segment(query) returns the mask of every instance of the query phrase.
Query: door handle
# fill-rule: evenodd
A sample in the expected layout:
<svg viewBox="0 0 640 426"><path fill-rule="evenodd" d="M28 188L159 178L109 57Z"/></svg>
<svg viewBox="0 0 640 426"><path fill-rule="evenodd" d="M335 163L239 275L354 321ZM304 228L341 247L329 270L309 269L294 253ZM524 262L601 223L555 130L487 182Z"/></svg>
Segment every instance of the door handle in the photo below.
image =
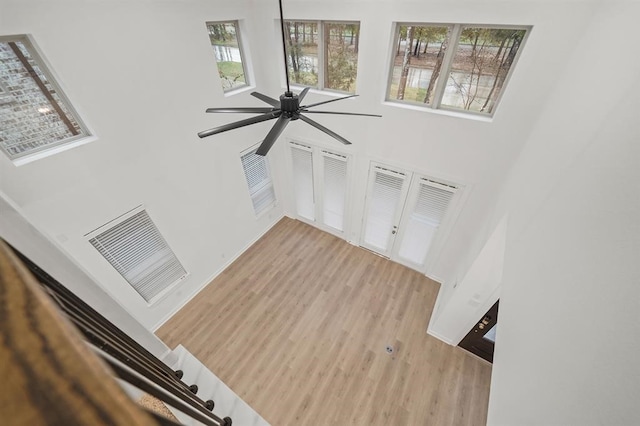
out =
<svg viewBox="0 0 640 426"><path fill-rule="evenodd" d="M483 329L488 325L492 318L490 316L486 316L479 322L478 327L478 328L482 330Z"/></svg>

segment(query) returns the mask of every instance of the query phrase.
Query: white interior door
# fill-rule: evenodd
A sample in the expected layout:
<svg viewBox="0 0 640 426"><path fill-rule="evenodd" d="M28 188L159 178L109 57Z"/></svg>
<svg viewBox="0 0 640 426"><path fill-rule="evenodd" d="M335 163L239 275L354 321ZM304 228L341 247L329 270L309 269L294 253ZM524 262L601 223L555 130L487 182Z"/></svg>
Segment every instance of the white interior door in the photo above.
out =
<svg viewBox="0 0 640 426"><path fill-rule="evenodd" d="M391 255L409 185L410 177L404 172L394 170L372 163L370 171L362 239L362 246L374 251L384 256L390 257Z"/></svg>
<svg viewBox="0 0 640 426"><path fill-rule="evenodd" d="M436 182L414 174L405 209L403 213L401 223L392 255L393 259L415 269L422 270L437 232L448 210L455 192L456 188Z"/></svg>
<svg viewBox="0 0 640 426"><path fill-rule="evenodd" d="M322 191L322 208L320 213L322 218L322 223L326 226L338 232L343 232L345 227L345 220L347 185L347 157L343 155L338 154L327 151L321 151L321 157L322 161L321 176L322 180L321 185Z"/></svg>
<svg viewBox="0 0 640 426"><path fill-rule="evenodd" d="M315 203L314 186L313 163L312 148L298 144L291 144L292 165L293 173L293 185L296 207L296 211L298 215L310 221L315 221Z"/></svg>

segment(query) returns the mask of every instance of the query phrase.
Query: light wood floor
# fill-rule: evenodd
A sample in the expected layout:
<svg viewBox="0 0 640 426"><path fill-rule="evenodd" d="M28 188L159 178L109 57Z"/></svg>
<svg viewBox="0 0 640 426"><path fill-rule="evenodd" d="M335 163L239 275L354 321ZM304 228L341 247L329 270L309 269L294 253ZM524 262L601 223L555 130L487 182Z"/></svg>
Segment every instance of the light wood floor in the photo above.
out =
<svg viewBox="0 0 640 426"><path fill-rule="evenodd" d="M439 285L421 274L382 258L301 222L284 218L156 333L170 346L183 345L274 426L287 425L485 425L492 366L425 334ZM396 348L392 355L386 354L386 344Z"/></svg>

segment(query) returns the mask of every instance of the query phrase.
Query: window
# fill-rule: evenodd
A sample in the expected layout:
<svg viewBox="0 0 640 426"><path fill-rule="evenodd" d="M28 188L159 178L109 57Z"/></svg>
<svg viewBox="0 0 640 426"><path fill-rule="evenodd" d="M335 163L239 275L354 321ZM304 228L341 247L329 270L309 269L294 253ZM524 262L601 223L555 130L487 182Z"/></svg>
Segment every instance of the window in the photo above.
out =
<svg viewBox="0 0 640 426"><path fill-rule="evenodd" d="M291 156L292 185L294 195L296 212L299 217L308 221L319 227L340 236L344 233L346 219L349 158L345 155L292 141L290 142Z"/></svg>
<svg viewBox="0 0 640 426"><path fill-rule="evenodd" d="M286 47L287 59L291 82L299 85L348 93L355 93L356 87L358 45L360 25L356 22L291 21L285 21L285 34L289 34Z"/></svg>
<svg viewBox="0 0 640 426"><path fill-rule="evenodd" d="M443 184L421 177L416 176L411 190L409 203L405 209L406 218L403 225L404 235L399 247L398 256L403 259L416 265L422 265L426 259L437 232L448 210L457 188Z"/></svg>
<svg viewBox="0 0 640 426"><path fill-rule="evenodd" d="M211 22L206 24L208 31L210 40L214 53L222 86L225 92L249 85L241 44L238 21L232 21L230 22Z"/></svg>
<svg viewBox="0 0 640 426"><path fill-rule="evenodd" d="M315 207L312 148L295 143L291 143L291 148L293 172L293 182L296 205L296 210L299 216L311 221L315 221Z"/></svg>
<svg viewBox="0 0 640 426"><path fill-rule="evenodd" d="M269 168L267 156L261 156L256 154L257 146L241 156L241 162L247 182L250 195L256 216L274 205L276 201L274 189Z"/></svg>
<svg viewBox="0 0 640 426"><path fill-rule="evenodd" d="M88 132L71 105L53 78L27 36L0 36L0 149L12 160L90 136Z"/></svg>
<svg viewBox="0 0 640 426"><path fill-rule="evenodd" d="M187 272L177 258L146 211L142 207L138 207L122 216L115 225L108 224L89 234L91 243L98 251L148 303L153 303L174 284L186 278ZM109 225L109 229L103 229Z"/></svg>
<svg viewBox="0 0 640 426"><path fill-rule="evenodd" d="M344 217L346 208L347 182L347 157L342 155L323 150L322 152L323 166L323 196L322 200L323 206L323 210L322 215L324 224L340 232L344 231Z"/></svg>
<svg viewBox="0 0 640 426"><path fill-rule="evenodd" d="M522 27L489 27L470 25L453 25L397 24L396 40L387 99L394 102L419 103L429 108L466 111L490 116L494 111L526 37L527 29Z"/></svg>

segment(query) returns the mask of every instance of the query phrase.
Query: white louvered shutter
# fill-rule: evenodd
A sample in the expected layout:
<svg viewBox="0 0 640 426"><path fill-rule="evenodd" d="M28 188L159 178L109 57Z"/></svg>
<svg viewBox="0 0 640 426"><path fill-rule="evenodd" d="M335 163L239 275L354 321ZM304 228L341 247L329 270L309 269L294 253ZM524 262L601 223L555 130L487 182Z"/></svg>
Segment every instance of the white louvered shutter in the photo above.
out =
<svg viewBox="0 0 640 426"><path fill-rule="evenodd" d="M421 178L419 182L418 194L414 205L406 222L406 228L403 233L403 238L398 252L398 256L417 265L422 265L425 261L435 235L446 213L456 189Z"/></svg>
<svg viewBox="0 0 640 426"><path fill-rule="evenodd" d="M376 166L374 169L373 185L369 192L368 210L366 219L364 243L384 255L390 249L390 245L393 228L397 220L399 206L403 199L403 187L406 177L404 174L384 169Z"/></svg>
<svg viewBox="0 0 640 426"><path fill-rule="evenodd" d="M266 157L255 154L255 150L241 156L241 160L254 210L257 215L274 205L276 201L275 194Z"/></svg>
<svg viewBox="0 0 640 426"><path fill-rule="evenodd" d="M292 143L291 147L293 171L293 178L294 192L296 204L296 210L298 215L314 222L315 218L314 184L313 181L313 166L312 153L310 148L302 145Z"/></svg>
<svg viewBox="0 0 640 426"><path fill-rule="evenodd" d="M148 303L152 299L170 286L186 276L186 271L174 254L145 210L143 210L90 239L90 242L100 253L129 283Z"/></svg>
<svg viewBox="0 0 640 426"><path fill-rule="evenodd" d="M344 156L323 151L322 159L324 164L323 171L323 221L325 225L340 231L344 231L344 219L346 195L347 158Z"/></svg>

